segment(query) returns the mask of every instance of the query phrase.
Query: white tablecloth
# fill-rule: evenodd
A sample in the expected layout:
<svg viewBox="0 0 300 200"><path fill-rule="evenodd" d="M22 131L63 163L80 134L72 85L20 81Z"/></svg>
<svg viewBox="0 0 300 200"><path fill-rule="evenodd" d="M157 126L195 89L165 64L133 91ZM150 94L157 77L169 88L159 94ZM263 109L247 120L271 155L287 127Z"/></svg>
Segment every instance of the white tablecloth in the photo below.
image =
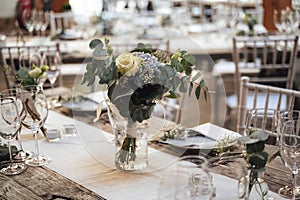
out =
<svg viewBox="0 0 300 200"><path fill-rule="evenodd" d="M46 124L46 128L61 128L63 124L75 124L78 130L79 135L75 137L64 137L58 142L49 143L44 139L39 139L40 153L44 155L48 155L53 160L46 166L51 169L88 188L102 196L108 199L132 199L136 198L145 200L149 199L174 199L174 192L175 172L174 163L177 158L171 155L149 148L149 167L143 171L129 172L115 170L114 165L114 148L111 142L112 135L96 128L54 112L50 112ZM212 174L216 189L217 194L214 199L220 200L237 199L237 181L221 175L216 174ZM29 130L23 130L23 145L25 150L34 150L34 141L30 134L26 134ZM271 193L272 197L279 199L278 195Z"/></svg>

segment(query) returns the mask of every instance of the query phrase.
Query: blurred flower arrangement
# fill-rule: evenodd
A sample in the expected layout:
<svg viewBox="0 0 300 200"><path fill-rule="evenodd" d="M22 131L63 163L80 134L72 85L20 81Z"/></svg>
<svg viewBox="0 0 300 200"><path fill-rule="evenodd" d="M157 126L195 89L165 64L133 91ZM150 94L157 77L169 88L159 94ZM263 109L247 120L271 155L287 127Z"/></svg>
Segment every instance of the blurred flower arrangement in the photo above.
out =
<svg viewBox="0 0 300 200"><path fill-rule="evenodd" d="M46 73L49 69L50 68L46 65L39 65L41 66L32 65L32 67L30 68L20 67L20 68L15 75L12 71L9 76L10 76L12 80L15 84L24 86L31 85L38 85L42 83L41 81L46 78L45 72ZM7 70L9 71L8 68Z"/></svg>
<svg viewBox="0 0 300 200"><path fill-rule="evenodd" d="M155 105L160 100L164 97L171 98L179 98L181 93L189 92L190 95L195 84L195 96L199 99L202 90L206 99L207 91L207 87L203 79L198 84L194 82L200 78L201 73L192 74L193 67L195 63L195 58L186 51L180 51L170 55L170 52L160 49L153 49L151 45L139 43L136 48L129 52L124 53L116 57L113 54L113 49L106 37L104 41L97 39L92 40L89 45L93 52L93 57L92 62L87 64L85 73L83 79L82 84L87 83L88 87L95 82L97 76L99 83L107 86L109 100L118 110L121 116L127 119L128 126L132 126L137 122L142 122L150 118ZM120 159L125 162L125 158L134 160L136 146L134 137L131 136L124 139L122 149L125 153L120 153Z"/></svg>

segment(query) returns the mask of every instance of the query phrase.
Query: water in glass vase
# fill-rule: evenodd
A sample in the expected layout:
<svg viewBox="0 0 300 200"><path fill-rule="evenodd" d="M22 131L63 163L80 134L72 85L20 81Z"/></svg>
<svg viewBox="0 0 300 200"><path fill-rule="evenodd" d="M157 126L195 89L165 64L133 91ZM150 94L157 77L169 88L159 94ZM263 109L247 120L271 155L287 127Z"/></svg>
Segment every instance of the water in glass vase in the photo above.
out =
<svg viewBox="0 0 300 200"><path fill-rule="evenodd" d="M131 125L133 126L128 125L126 131L121 129L117 127L113 127L115 136L115 164L117 169L126 170L140 170L146 168L148 165L148 150L147 137L146 133L142 132L136 125Z"/></svg>

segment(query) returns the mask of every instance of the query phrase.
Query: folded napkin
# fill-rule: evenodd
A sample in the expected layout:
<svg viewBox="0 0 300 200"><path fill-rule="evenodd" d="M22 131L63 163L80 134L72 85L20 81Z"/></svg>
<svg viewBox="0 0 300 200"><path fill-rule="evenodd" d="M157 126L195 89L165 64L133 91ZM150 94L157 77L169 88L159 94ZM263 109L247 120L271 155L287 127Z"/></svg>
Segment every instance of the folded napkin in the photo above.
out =
<svg viewBox="0 0 300 200"><path fill-rule="evenodd" d="M0 144L0 162L3 161L9 160L10 159L9 155L9 151L7 146L1 146ZM13 157L17 152L17 147L15 146L11 146Z"/></svg>

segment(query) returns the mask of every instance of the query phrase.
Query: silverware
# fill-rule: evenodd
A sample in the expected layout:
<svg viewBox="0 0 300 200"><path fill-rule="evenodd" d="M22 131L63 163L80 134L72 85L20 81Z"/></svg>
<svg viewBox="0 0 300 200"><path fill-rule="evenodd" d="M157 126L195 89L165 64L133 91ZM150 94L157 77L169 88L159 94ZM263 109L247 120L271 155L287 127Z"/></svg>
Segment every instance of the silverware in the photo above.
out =
<svg viewBox="0 0 300 200"><path fill-rule="evenodd" d="M221 153L219 156L210 158L209 160L208 158L209 164L209 166L217 166L221 164L225 164L229 162L233 162L236 161L237 158L241 158L244 157L244 152L223 152L225 153Z"/></svg>

